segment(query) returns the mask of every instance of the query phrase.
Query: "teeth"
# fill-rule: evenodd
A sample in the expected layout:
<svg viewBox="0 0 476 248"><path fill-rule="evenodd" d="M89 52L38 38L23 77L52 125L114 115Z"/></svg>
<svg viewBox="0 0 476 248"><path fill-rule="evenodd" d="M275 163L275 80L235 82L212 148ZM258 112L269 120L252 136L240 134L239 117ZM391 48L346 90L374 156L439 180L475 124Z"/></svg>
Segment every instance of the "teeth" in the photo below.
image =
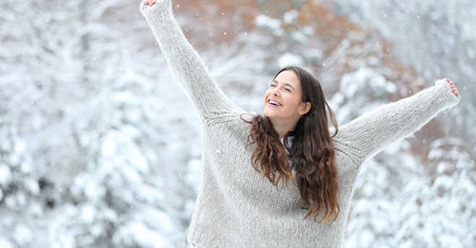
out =
<svg viewBox="0 0 476 248"><path fill-rule="evenodd" d="M279 103L273 100L270 100L269 103L273 105L277 106L281 105Z"/></svg>

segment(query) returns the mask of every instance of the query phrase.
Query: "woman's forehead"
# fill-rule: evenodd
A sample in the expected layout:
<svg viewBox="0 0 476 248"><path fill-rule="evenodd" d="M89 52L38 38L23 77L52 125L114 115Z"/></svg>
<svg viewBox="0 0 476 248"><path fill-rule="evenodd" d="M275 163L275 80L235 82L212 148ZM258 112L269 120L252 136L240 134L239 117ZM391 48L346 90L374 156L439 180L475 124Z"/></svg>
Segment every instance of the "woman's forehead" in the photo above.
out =
<svg viewBox="0 0 476 248"><path fill-rule="evenodd" d="M283 84L290 84L295 87L296 87L300 86L300 82L298 77L295 72L290 70L286 70L278 74L274 80L275 82Z"/></svg>

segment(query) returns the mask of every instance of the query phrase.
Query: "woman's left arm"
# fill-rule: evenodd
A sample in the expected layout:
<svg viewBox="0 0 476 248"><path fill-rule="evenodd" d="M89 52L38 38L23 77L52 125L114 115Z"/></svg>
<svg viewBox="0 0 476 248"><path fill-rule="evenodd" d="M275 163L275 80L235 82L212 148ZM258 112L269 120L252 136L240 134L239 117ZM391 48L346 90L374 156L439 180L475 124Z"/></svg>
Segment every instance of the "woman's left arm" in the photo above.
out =
<svg viewBox="0 0 476 248"><path fill-rule="evenodd" d="M390 144L409 136L426 124L434 117L443 110L456 106L460 99L458 91L452 80L446 79L440 79L435 84L435 86L425 89L414 95L400 100L396 102L387 104L369 113L357 118L349 123L339 128L339 132L336 138L337 142L344 143L347 147L352 148L353 154L356 155L358 160L362 162L373 156L382 150Z"/></svg>

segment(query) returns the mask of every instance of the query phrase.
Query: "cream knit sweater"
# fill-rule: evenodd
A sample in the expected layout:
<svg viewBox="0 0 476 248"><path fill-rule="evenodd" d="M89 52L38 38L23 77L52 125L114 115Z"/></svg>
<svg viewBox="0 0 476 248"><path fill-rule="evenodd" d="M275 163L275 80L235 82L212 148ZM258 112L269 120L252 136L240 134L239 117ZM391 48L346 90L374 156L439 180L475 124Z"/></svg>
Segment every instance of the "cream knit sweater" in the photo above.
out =
<svg viewBox="0 0 476 248"><path fill-rule="evenodd" d="M171 0L157 0L156 5L148 6L140 3L140 11L147 21L164 55L191 102L198 108L203 126L203 182L198 196L187 239L195 247L251 248L262 247L294 247L298 248L313 247L342 247L350 202L361 164L393 142L403 139L419 129L441 111L455 106L460 100L452 93L449 84L440 79L435 85L412 96L384 106L359 118L341 127L337 136L333 140L336 152L336 164L338 168L339 191L338 195L341 206L341 215L333 224L320 224L316 221L304 219L305 210L301 209L301 199L296 186L291 184L278 190L272 184L253 169L250 161L252 149L245 149L249 126L239 118L244 111L228 99L218 87L194 49L186 40L172 13Z"/></svg>

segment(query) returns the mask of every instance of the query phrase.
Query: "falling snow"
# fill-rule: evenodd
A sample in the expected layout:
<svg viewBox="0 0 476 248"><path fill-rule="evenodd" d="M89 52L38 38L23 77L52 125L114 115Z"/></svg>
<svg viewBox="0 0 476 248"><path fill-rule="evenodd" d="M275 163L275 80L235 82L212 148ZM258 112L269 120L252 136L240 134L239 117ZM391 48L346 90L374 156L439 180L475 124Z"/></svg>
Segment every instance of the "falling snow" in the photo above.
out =
<svg viewBox="0 0 476 248"><path fill-rule="evenodd" d="M184 241L202 178L202 129L195 109L176 82L138 9L139 1L47 1L43 3L4 0L1 7L0 89L0 247L185 247ZM285 8L275 8L276 1L256 1L255 9L244 9L241 4L231 11L223 8L237 1L196 2L176 0L174 6L179 22L225 93L239 105L254 112L261 112L263 91L278 68L289 64L300 65L317 74L340 125L396 99L411 95L442 77L454 78L463 97L459 106L443 114L411 138L394 144L363 165L355 190L346 235L346 247L476 247L476 209L476 131L475 89L476 33L474 28L476 5L472 0L450 1L403 1L319 0L320 18L309 18L308 8L298 7L315 1L297 1ZM332 16L321 12L327 8L333 11Z"/></svg>

